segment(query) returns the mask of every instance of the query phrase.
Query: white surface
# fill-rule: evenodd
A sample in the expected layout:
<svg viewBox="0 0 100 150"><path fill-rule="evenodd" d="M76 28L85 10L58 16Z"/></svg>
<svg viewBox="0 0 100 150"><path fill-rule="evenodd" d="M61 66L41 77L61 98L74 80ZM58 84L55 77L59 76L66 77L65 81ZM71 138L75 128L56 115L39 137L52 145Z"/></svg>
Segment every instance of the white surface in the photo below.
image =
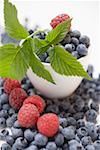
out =
<svg viewBox="0 0 100 150"><path fill-rule="evenodd" d="M91 42L92 56L90 62L94 65L95 69L95 77L100 71L100 66L99 68L100 61L99 56L100 58L100 52L99 39L100 32L99 34L100 28L99 30L100 25L99 6L100 2L96 0L92 1L91 0L87 1L71 0L51 0L53 1L47 0L10 0L11 2L15 4L18 10L18 15L21 22L22 24L25 17L28 17L30 21L29 22L31 28L32 26L33 28L34 24L38 24L43 28L50 28L50 26L49 24L51 19L57 15L61 13L68 13L72 18L73 16L72 29L76 29L80 30L82 34L85 34L89 36L91 40ZM3 15L3 0L0 0L0 25L3 26L4 26Z"/></svg>
<svg viewBox="0 0 100 150"><path fill-rule="evenodd" d="M63 98L67 96L68 96L74 92L79 85L81 83L82 79L81 77L74 77L68 76L70 77L64 76L63 76L57 73L52 69L51 65L47 63L43 63L45 67L51 74L56 84L56 85L51 83L47 81L42 78L38 77L32 70L33 69L29 69L27 72L27 75L30 80L35 87L37 89L44 95L47 97L52 98ZM88 55L84 57L79 59L79 61L83 66L86 71L87 69L90 58L90 55L91 53L88 54Z"/></svg>

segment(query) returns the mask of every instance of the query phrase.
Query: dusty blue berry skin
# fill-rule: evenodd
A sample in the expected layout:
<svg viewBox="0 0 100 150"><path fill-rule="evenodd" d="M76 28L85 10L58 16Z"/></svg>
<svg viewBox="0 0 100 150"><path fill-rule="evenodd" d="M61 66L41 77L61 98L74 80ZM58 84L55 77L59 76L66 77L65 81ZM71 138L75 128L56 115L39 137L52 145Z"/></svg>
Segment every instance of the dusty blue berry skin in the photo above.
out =
<svg viewBox="0 0 100 150"><path fill-rule="evenodd" d="M33 145L30 146L24 150L39 150L37 146Z"/></svg>
<svg viewBox="0 0 100 150"><path fill-rule="evenodd" d="M72 117L67 117L67 125L69 126L73 125L71 126L76 126L76 120Z"/></svg>
<svg viewBox="0 0 100 150"><path fill-rule="evenodd" d="M55 142L58 147L62 146L64 142L64 136L60 133L58 133L55 137Z"/></svg>
<svg viewBox="0 0 100 150"><path fill-rule="evenodd" d="M93 142L94 141L97 139L98 133L97 135L97 130L94 123L88 122L87 122L86 126L88 133L88 134L91 138Z"/></svg>
<svg viewBox="0 0 100 150"><path fill-rule="evenodd" d="M79 40L77 38L73 37L72 36L71 43L72 43L76 46L78 46L79 42Z"/></svg>
<svg viewBox="0 0 100 150"><path fill-rule="evenodd" d="M85 125L85 123L83 119L79 119L77 122L77 128L84 127Z"/></svg>
<svg viewBox="0 0 100 150"><path fill-rule="evenodd" d="M74 57L78 59L79 57L80 59L80 57L77 51L73 51L72 54Z"/></svg>
<svg viewBox="0 0 100 150"><path fill-rule="evenodd" d="M81 35L80 31L76 30L71 31L71 34L69 34L73 37L79 38Z"/></svg>
<svg viewBox="0 0 100 150"><path fill-rule="evenodd" d="M5 110L9 111L10 107L11 108L9 104L4 104L2 107L3 110Z"/></svg>
<svg viewBox="0 0 100 150"><path fill-rule="evenodd" d="M15 114L15 110L12 108L10 108L8 112L9 116L13 116L11 115Z"/></svg>
<svg viewBox="0 0 100 150"><path fill-rule="evenodd" d="M82 144L75 140L72 140L68 142L69 146L69 149L67 150L79 150L77 149L81 150L84 150L84 146L83 148Z"/></svg>
<svg viewBox="0 0 100 150"><path fill-rule="evenodd" d="M49 139L45 136L39 133L37 134L36 135L34 139L34 143L38 146L45 146L48 140Z"/></svg>
<svg viewBox="0 0 100 150"><path fill-rule="evenodd" d="M97 112L93 109L91 109L87 111L86 114L86 120L90 122L94 122L95 124L97 116Z"/></svg>
<svg viewBox="0 0 100 150"><path fill-rule="evenodd" d="M90 105L90 108L95 110L97 113L99 110L99 104L94 102L93 101Z"/></svg>
<svg viewBox="0 0 100 150"><path fill-rule="evenodd" d="M0 97L0 103L3 104L8 103L8 95L5 93L3 93Z"/></svg>
<svg viewBox="0 0 100 150"><path fill-rule="evenodd" d="M7 135L9 136L6 136L6 141L11 147L14 143L14 139L11 135Z"/></svg>
<svg viewBox="0 0 100 150"><path fill-rule="evenodd" d="M82 127L77 130L77 134L80 139L83 137L88 135L88 132L86 127Z"/></svg>
<svg viewBox="0 0 100 150"><path fill-rule="evenodd" d="M26 139L22 137L20 137L16 139L15 144L17 148L21 149L25 149L27 147L28 143Z"/></svg>
<svg viewBox="0 0 100 150"><path fill-rule="evenodd" d="M7 110L3 110L3 108L0 112L0 117L2 117L7 118L8 116L8 111Z"/></svg>
<svg viewBox="0 0 100 150"><path fill-rule="evenodd" d="M67 140L71 140L75 138L75 133L73 129L69 127L67 127L63 129L62 132L63 135Z"/></svg>
<svg viewBox="0 0 100 150"><path fill-rule="evenodd" d="M13 138L15 139L19 137L22 137L23 135L23 133L22 129L20 129L12 127L11 130Z"/></svg>
<svg viewBox="0 0 100 150"><path fill-rule="evenodd" d="M87 150L95 150L95 147L92 145L88 145L84 148Z"/></svg>
<svg viewBox="0 0 100 150"><path fill-rule="evenodd" d="M5 128L6 126L6 119L2 117L0 119L0 128Z"/></svg>
<svg viewBox="0 0 100 150"><path fill-rule="evenodd" d="M13 125L13 127L17 128L21 128L20 124L19 124L18 120L16 120Z"/></svg>
<svg viewBox="0 0 100 150"><path fill-rule="evenodd" d="M79 99L75 100L74 109L78 112L82 111L82 109L83 109L85 104L83 100L84 99L78 98Z"/></svg>
<svg viewBox="0 0 100 150"><path fill-rule="evenodd" d="M50 57L47 57L45 61L46 63L50 63Z"/></svg>
<svg viewBox="0 0 100 150"><path fill-rule="evenodd" d="M83 44L79 44L76 49L76 50L79 54L81 56L86 56L88 52L88 51L85 45Z"/></svg>
<svg viewBox="0 0 100 150"><path fill-rule="evenodd" d="M66 50L71 53L73 51L72 44L66 44L65 46L65 50Z"/></svg>
<svg viewBox="0 0 100 150"><path fill-rule="evenodd" d="M34 132L30 129L26 129L24 132L24 136L27 140L27 141L31 142L33 140L36 133Z"/></svg>
<svg viewBox="0 0 100 150"><path fill-rule="evenodd" d="M3 145L2 143L1 150L11 150L11 146L9 144L5 143Z"/></svg>
<svg viewBox="0 0 100 150"><path fill-rule="evenodd" d="M100 140L98 140L94 142L94 144L95 150L100 150Z"/></svg>
<svg viewBox="0 0 100 150"><path fill-rule="evenodd" d="M2 87L0 87L0 95L2 95L4 91L4 88Z"/></svg>
<svg viewBox="0 0 100 150"><path fill-rule="evenodd" d="M17 114L14 114L6 120L7 127L12 127L14 123L17 119Z"/></svg>
<svg viewBox="0 0 100 150"><path fill-rule="evenodd" d="M6 129L2 129L0 132L0 140L5 140L6 136L9 135L9 131Z"/></svg>
<svg viewBox="0 0 100 150"><path fill-rule="evenodd" d="M88 47L90 44L90 40L88 36L84 35L79 38L80 43L84 44Z"/></svg>
<svg viewBox="0 0 100 150"><path fill-rule="evenodd" d="M56 150L57 148L56 144L54 143L56 142L48 142L46 146L46 149L49 150Z"/></svg>
<svg viewBox="0 0 100 150"><path fill-rule="evenodd" d="M67 127L68 123L67 124L67 120L68 119L59 117L59 121L61 126L63 127Z"/></svg>
<svg viewBox="0 0 100 150"><path fill-rule="evenodd" d="M84 136L81 140L82 144L84 147L88 145L91 145L92 144L92 140L90 136Z"/></svg>

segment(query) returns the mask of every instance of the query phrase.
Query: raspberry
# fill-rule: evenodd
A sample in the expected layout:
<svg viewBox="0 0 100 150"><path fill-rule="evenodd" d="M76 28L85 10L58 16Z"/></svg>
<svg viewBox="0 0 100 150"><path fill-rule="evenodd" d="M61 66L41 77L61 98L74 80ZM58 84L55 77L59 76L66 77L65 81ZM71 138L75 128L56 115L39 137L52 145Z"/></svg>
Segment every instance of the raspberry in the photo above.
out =
<svg viewBox="0 0 100 150"><path fill-rule="evenodd" d="M8 94L10 94L13 89L16 88L20 88L21 87L21 83L17 80L9 79L11 78L6 78L4 84L4 91Z"/></svg>
<svg viewBox="0 0 100 150"><path fill-rule="evenodd" d="M40 115L36 106L32 104L26 104L22 106L18 113L18 118L19 124L23 127L29 128L34 127Z"/></svg>
<svg viewBox="0 0 100 150"><path fill-rule="evenodd" d="M58 115L56 115L52 113L47 113L49 114L45 114L39 118L37 123L37 127L40 133L43 134L48 137L52 137L57 133L59 126L59 120L57 116Z"/></svg>
<svg viewBox="0 0 100 150"><path fill-rule="evenodd" d="M26 99L27 95L25 91L23 89L19 88L16 88L12 90L9 97L9 102L10 104L13 108L18 110L18 108L19 110L22 105L24 100Z"/></svg>
<svg viewBox="0 0 100 150"><path fill-rule="evenodd" d="M53 19L52 18L50 25L53 27L51 28L55 28L57 25L70 18L69 15L65 14L61 14L57 16Z"/></svg>
<svg viewBox="0 0 100 150"><path fill-rule="evenodd" d="M29 104L30 103L35 105L38 109L39 113L42 113L45 107L45 103L43 99L39 96L37 95L33 95L35 96L30 96L26 99L25 100L23 104Z"/></svg>

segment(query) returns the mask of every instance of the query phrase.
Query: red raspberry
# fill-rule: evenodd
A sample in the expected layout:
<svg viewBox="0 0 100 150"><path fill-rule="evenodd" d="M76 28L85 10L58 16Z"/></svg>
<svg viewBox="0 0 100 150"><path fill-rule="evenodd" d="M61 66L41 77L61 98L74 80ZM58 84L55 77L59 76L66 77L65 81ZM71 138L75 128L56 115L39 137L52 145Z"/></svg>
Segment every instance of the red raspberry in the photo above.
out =
<svg viewBox="0 0 100 150"><path fill-rule="evenodd" d="M7 94L11 94L9 93L15 88L20 88L21 87L21 83L17 80L9 79L11 78L6 78L4 84L4 90Z"/></svg>
<svg viewBox="0 0 100 150"><path fill-rule="evenodd" d="M13 108L19 110L17 109L21 109L19 108L23 105L23 101L27 98L27 94L26 93L23 89L19 88L16 88L12 90L9 97L9 102L10 104Z"/></svg>
<svg viewBox="0 0 100 150"><path fill-rule="evenodd" d="M40 115L36 106L32 104L26 104L22 106L18 113L18 119L19 123L22 127L29 128L34 127Z"/></svg>
<svg viewBox="0 0 100 150"><path fill-rule="evenodd" d="M51 28L55 28L57 25L70 18L69 15L65 14L61 14L57 16L53 19L52 18L50 25L53 27Z"/></svg>
<svg viewBox="0 0 100 150"><path fill-rule="evenodd" d="M45 103L43 99L39 96L37 95L32 95L34 96L30 96L26 99L25 100L23 104L29 104L30 103L35 105L38 109L39 113L42 113L45 107Z"/></svg>
<svg viewBox="0 0 100 150"><path fill-rule="evenodd" d="M46 114L45 114L39 118L37 123L37 127L40 133L44 134L45 136L52 137L57 133L59 126L59 120L56 114L50 113Z"/></svg>

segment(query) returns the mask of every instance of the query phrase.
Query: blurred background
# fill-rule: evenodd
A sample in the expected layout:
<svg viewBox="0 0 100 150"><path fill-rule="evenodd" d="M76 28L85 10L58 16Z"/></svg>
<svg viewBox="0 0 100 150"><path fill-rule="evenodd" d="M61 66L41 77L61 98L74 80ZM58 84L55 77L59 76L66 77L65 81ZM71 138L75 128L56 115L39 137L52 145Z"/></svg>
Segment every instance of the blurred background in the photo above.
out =
<svg viewBox="0 0 100 150"><path fill-rule="evenodd" d="M65 13L69 14L73 19L72 24L72 30L78 29L83 35L86 35L90 37L91 43L90 49L91 53L90 64L92 64L94 67L94 72L95 70L94 76L96 77L100 71L100 36L100 18L100 11L99 13L100 7L100 2L95 0L93 1L66 0L67 1L59 0L34 0L10 0L12 3L16 5L18 12L18 17L20 21L28 30L36 28L38 26L42 28L43 29L51 29L50 24L51 19L58 15L58 14ZM12 40L13 39L9 39L4 32L4 28L3 9L3 0L0 0L0 41L3 43L5 43ZM14 39L13 42L16 42ZM2 40L5 39L4 41Z"/></svg>

